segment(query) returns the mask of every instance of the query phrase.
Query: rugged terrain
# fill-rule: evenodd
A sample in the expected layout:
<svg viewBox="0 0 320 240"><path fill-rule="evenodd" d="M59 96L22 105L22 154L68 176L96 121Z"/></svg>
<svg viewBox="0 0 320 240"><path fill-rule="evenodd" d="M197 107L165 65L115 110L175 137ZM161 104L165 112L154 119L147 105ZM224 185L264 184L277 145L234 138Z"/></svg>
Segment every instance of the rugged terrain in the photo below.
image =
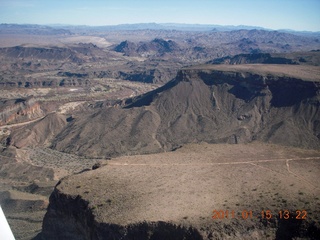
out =
<svg viewBox="0 0 320 240"><path fill-rule="evenodd" d="M116 29L103 30L98 28L84 29L80 28L70 29L59 29L47 27L39 27L27 25L23 26L0 24L0 31L0 59L3 64L0 69L1 76L0 81L1 86L35 86L39 87L50 86L77 85L86 85L92 83L92 79L112 78L135 81L149 82L162 84L174 78L178 70L183 66L203 63L218 58L241 54L264 53L289 53L316 50L320 49L319 37L317 34L304 36L281 32L251 29L245 29L229 31L183 31L163 29L140 29L136 30Z"/></svg>
<svg viewBox="0 0 320 240"><path fill-rule="evenodd" d="M99 159L105 165L105 159L116 156L164 152L174 150L176 155L165 154L138 156L131 162L114 159L101 169L64 179L54 190L43 227L42 239L103 239L107 236L112 239L125 238L160 239L164 237L195 239L234 238L252 239L264 236L279 239L286 235L292 224L301 230L292 233L294 237L312 237L319 232L317 222L318 212L317 185L314 181L319 174L319 83L319 66L247 64L243 65L205 65L192 67L181 70L176 78L162 87L135 98L130 98L115 106L111 107L100 101L89 108L83 107L80 112L74 111L70 120L66 122L60 113L54 113L36 122L16 128L10 135L10 145L21 149L48 146L61 152ZM231 230L221 230L221 225L209 219L211 208L220 208L224 205L239 212L249 208L258 215L264 208L276 213L285 208L294 212L301 209L306 210L313 217L305 221L286 222L275 218L271 221L262 220L256 215L258 221L228 220L222 225ZM200 145L193 145L194 157L189 151L185 155L178 149L187 143L214 143L219 145L204 145L211 149L208 154ZM238 191L246 195L242 188L247 184L251 186L247 198L239 197L239 203L234 202ZM211 199L218 198L209 186L217 186L219 194L217 205L212 205ZM314 149L308 150L287 148L280 145ZM231 194L223 198L229 185ZM279 145L264 145L259 142L275 143ZM265 194L275 197L261 200ZM249 201L253 194L258 202ZM57 118L61 118L62 125L54 126L59 122ZM185 176L181 182L176 176ZM221 143L237 144L232 147ZM155 194L164 191L160 198ZM149 166L155 171L143 169ZM289 177L283 177L282 169ZM224 179L230 169L229 178ZM236 178L240 188L234 184ZM141 163L142 158L150 161ZM260 188L260 196L255 195ZM252 141L252 145L243 145ZM82 232L76 229L87 229ZM192 210L191 206L199 206ZM175 182L172 187L169 182Z"/></svg>
<svg viewBox="0 0 320 240"><path fill-rule="evenodd" d="M172 150L186 143L205 141L211 143L246 143L256 140L300 147L319 148L319 115L319 67L312 66L254 65L238 65L234 66L222 65L206 65L181 70L176 78L160 88L139 97L127 99L122 108L109 108L97 106L95 110L87 114L74 115L74 119L60 132L52 142L52 147L57 150L87 156L101 157L128 154L138 154ZM21 146L22 134L18 131L11 139L12 145Z"/></svg>
<svg viewBox="0 0 320 240"><path fill-rule="evenodd" d="M279 239L296 237L312 239L319 232L317 187L313 181L319 176L319 63L319 33L289 33L259 29L230 29L184 26L176 28L151 24L147 25L106 27L56 27L0 24L0 202L17 239L80 239L79 234L86 239L109 236L115 238L173 239L254 238L263 236ZM305 221L282 221L275 217L271 220L232 220L212 221L212 211L219 207L241 212L244 206L258 214L263 209L275 212L288 208L292 211L306 208L309 218ZM43 217L47 209L51 192L50 203L41 234ZM62 229L65 236L56 234ZM77 231L78 227L86 232ZM122 155L138 155L128 157Z"/></svg>
<svg viewBox="0 0 320 240"><path fill-rule="evenodd" d="M174 152L148 155L116 158L101 168L65 178L59 182L50 198L50 203L43 224L42 239L191 239L303 239L316 239L320 232L319 227L319 190L317 179L320 173L320 152L283 147L258 143L233 145L209 144L187 145ZM213 219L215 211L229 211L229 216ZM291 215L290 219L279 218L278 212L289 210ZM303 220L296 216L296 210L305 210L308 216ZM260 213L269 210L273 216L269 219ZM248 217L245 211L252 212Z"/></svg>

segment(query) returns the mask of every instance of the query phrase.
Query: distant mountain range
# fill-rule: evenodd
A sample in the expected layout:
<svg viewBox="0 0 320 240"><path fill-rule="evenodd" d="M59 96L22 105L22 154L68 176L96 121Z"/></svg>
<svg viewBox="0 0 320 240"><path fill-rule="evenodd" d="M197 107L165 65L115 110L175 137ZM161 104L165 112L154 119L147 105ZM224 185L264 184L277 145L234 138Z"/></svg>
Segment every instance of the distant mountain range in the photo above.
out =
<svg viewBox="0 0 320 240"><path fill-rule="evenodd" d="M170 30L191 31L222 31L245 30L254 30L252 29L274 31L275 29L264 28L259 26L237 25L238 26L232 25L227 25L205 24L195 24L173 23L137 23L135 24L121 24L117 25L95 26L83 26L61 25L62 24L48 25L54 27L70 28L78 27L102 29L117 30L143 30L147 29L158 30ZM289 29L281 29L277 30L281 32L300 33L309 34L316 33L320 34L320 32L302 31L297 31Z"/></svg>
<svg viewBox="0 0 320 240"><path fill-rule="evenodd" d="M243 26L245 25L233 26L212 25L204 24L189 24L169 23L139 23L135 24L123 24L110 26L92 27L93 28L113 29L120 30L142 30L146 29L159 30L170 30L191 31L229 31L243 29L249 30L254 29L263 29L265 28L254 26Z"/></svg>
<svg viewBox="0 0 320 240"><path fill-rule="evenodd" d="M71 25L55 24L47 25L25 24L10 24L2 23L0 26L0 33L3 33L5 30L22 28L23 29L39 29L42 31L48 31L49 29L70 30L82 30L84 29L94 31L104 31L139 30L147 30L145 29L154 30L166 30L189 31L216 31L218 32L223 31L246 30L251 30L255 29L260 30L268 30L273 31L273 29L269 29L257 26L237 25L239 26L229 25L201 24L192 24L170 23L145 23L127 24L113 25L97 26L75 25ZM300 31L296 31L288 29L280 29L279 32L283 32L315 36L319 36L320 32Z"/></svg>

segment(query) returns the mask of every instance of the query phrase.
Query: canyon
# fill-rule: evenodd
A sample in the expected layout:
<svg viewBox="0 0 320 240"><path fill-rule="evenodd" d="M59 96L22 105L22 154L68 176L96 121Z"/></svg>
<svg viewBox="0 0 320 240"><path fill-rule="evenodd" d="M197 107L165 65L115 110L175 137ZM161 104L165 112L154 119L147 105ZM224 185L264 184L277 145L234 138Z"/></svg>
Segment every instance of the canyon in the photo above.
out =
<svg viewBox="0 0 320 240"><path fill-rule="evenodd" d="M0 24L0 175L0 202L16 239L255 239L315 239L319 234L319 188L316 181L320 175L320 69L319 34L291 33L258 29L184 30L155 25L140 26L120 26L114 28L84 27L52 27L32 25L12 25ZM290 219L283 218L286 210L290 213Z"/></svg>

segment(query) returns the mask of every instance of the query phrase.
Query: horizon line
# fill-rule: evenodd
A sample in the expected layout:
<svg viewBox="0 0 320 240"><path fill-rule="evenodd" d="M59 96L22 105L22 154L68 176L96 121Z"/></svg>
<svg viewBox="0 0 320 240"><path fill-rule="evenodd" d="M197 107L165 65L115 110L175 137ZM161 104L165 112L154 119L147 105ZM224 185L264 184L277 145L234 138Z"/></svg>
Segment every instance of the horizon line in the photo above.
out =
<svg viewBox="0 0 320 240"><path fill-rule="evenodd" d="M207 27L213 27L238 28L243 27L262 30L273 31L280 31L301 32L316 33L320 33L320 30L316 31L306 30L296 30L288 28L282 29L276 29L268 28L260 26L246 25L242 24L238 25L223 25L217 24L211 23L213 24L201 23L189 23L167 22L147 22L125 23L114 24L98 25L88 25L82 24L76 25L78 24L56 23L48 23L44 24L36 23L14 23L2 22L0 25L27 25L48 26L50 27L55 26L62 26L71 27L69 26L78 27L111 27L130 25L162 25L180 25L181 28L182 27L190 27L194 26ZM166 26L164 27L170 28L170 26Z"/></svg>

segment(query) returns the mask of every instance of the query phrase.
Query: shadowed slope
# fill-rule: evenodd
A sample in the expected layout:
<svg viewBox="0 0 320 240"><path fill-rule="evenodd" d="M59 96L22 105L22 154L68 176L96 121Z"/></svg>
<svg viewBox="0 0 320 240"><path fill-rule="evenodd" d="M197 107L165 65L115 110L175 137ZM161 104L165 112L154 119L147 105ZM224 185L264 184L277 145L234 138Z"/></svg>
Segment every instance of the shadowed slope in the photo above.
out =
<svg viewBox="0 0 320 240"><path fill-rule="evenodd" d="M183 144L192 142L229 143L238 143L251 142L255 139L288 145L313 148L319 148L319 124L320 119L319 106L319 85L316 74L302 75L299 70L303 66L291 66L291 72L282 74L278 66L271 65L267 68L263 65L246 65L238 69L234 67L220 66L204 66L181 70L175 79L161 88L136 98L127 100L125 108L105 108L97 110L94 114L90 114L80 117L68 125L55 139L52 146L58 150L91 156L119 155L124 153L135 154L148 153L171 150ZM317 67L313 67L315 72L319 71ZM296 78L294 78L295 72L299 72ZM288 132L285 138L283 132Z"/></svg>

